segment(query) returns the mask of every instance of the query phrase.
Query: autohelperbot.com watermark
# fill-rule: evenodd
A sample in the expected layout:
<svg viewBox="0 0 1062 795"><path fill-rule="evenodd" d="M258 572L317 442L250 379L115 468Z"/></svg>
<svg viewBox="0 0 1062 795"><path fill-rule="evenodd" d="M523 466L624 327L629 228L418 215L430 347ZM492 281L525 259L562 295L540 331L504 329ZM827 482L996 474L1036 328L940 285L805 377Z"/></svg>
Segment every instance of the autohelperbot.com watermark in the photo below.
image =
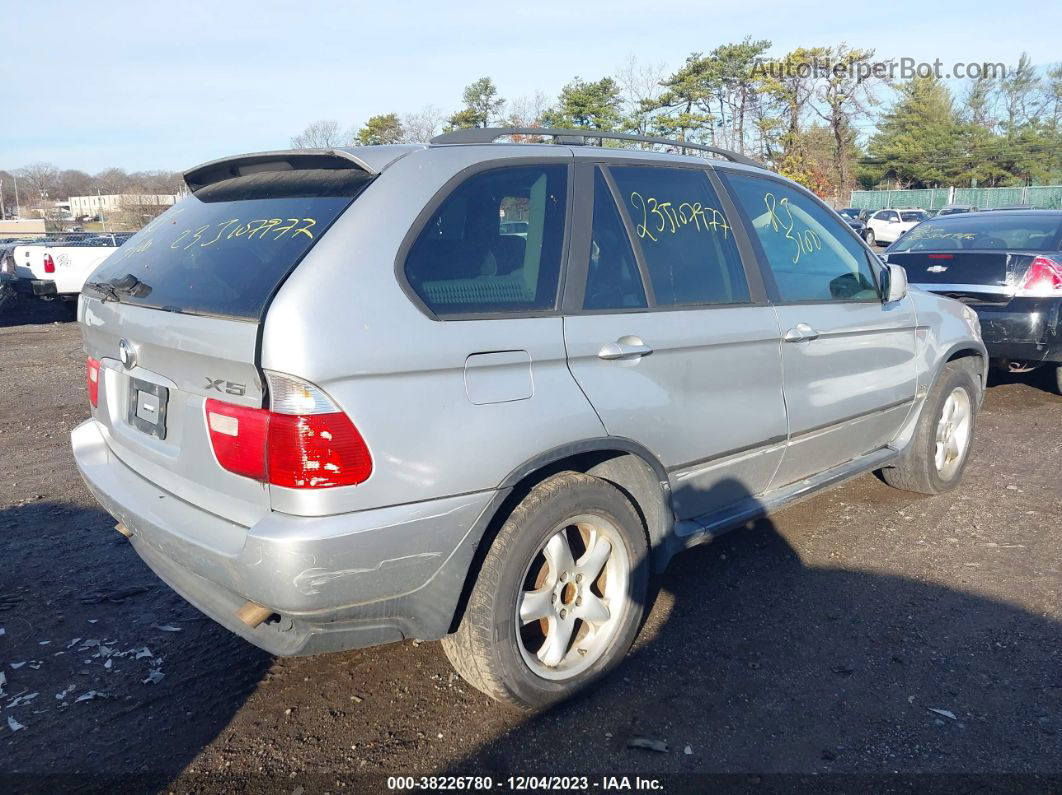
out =
<svg viewBox="0 0 1062 795"><path fill-rule="evenodd" d="M806 59L788 59L784 60L758 59L753 68L753 76L780 78L807 78L854 77L858 83L871 79L888 81L897 80L908 80L918 77L934 77L940 79L982 79L999 79L1007 76L1008 68L1004 63L983 61L955 62L948 66L939 58L932 61L922 61L909 57L882 60L860 59L835 59L825 56L813 56Z"/></svg>

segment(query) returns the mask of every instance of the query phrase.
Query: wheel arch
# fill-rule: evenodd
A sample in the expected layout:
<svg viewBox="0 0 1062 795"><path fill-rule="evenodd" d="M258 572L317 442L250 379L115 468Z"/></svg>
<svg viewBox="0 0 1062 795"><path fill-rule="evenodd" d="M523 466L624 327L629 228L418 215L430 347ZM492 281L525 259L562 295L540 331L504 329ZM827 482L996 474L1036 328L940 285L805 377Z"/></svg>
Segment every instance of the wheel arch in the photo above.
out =
<svg viewBox="0 0 1062 795"><path fill-rule="evenodd" d="M506 519L519 502L538 484L560 472L575 471L605 480L620 490L631 502L642 520L650 545L653 570L660 571L667 561L665 540L673 527L674 520L668 476L661 462L643 446L632 440L616 437L583 440L551 449L524 462L513 470L499 485L498 496L481 518L484 528L465 576L461 594L451 621L450 631L454 631L459 623L487 552Z"/></svg>
<svg viewBox="0 0 1062 795"><path fill-rule="evenodd" d="M980 380L982 398L987 384L988 366L988 354L983 345L979 346L970 341L966 341L953 344L942 359L934 376L934 382L942 370L949 363L961 360L970 360L973 365L974 372Z"/></svg>

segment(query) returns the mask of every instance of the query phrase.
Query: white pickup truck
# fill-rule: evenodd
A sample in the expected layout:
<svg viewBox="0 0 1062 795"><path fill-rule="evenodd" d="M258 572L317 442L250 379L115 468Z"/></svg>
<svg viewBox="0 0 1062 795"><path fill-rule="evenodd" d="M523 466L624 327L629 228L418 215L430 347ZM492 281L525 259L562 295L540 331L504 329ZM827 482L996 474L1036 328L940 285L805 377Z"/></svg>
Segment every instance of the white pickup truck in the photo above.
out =
<svg viewBox="0 0 1062 795"><path fill-rule="evenodd" d="M76 240L29 243L15 246L2 264L3 277L19 293L47 300L58 299L67 302L72 311L76 311L77 298L88 276L129 237L130 233L92 235Z"/></svg>

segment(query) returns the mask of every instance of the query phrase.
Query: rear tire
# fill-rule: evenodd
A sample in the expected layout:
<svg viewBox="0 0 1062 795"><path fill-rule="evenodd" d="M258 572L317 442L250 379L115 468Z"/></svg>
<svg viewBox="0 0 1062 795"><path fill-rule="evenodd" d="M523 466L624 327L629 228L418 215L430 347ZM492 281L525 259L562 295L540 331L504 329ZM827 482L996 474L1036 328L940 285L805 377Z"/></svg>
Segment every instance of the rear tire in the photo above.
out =
<svg viewBox="0 0 1062 795"><path fill-rule="evenodd" d="M866 236L865 240L868 246L873 248L876 244L876 238L873 229L868 227L866 232Z"/></svg>
<svg viewBox="0 0 1062 795"><path fill-rule="evenodd" d="M12 308L17 298L17 294L13 287L5 283L0 283L0 314Z"/></svg>
<svg viewBox="0 0 1062 795"><path fill-rule="evenodd" d="M486 555L456 633L443 637L442 646L455 670L472 685L493 699L525 709L539 709L571 697L615 668L628 651L640 627L647 606L649 577L648 544L645 529L631 502L607 481L574 472L563 472L537 485L517 506L505 522Z"/></svg>
<svg viewBox="0 0 1062 795"><path fill-rule="evenodd" d="M939 494L955 488L960 482L968 461L973 442L981 385L973 370L962 359L945 365L926 399L913 438L896 463L881 472L883 478L889 485L902 490L927 494Z"/></svg>
<svg viewBox="0 0 1062 795"><path fill-rule="evenodd" d="M1056 364L1055 367L1055 388L1058 394L1062 395L1062 364Z"/></svg>

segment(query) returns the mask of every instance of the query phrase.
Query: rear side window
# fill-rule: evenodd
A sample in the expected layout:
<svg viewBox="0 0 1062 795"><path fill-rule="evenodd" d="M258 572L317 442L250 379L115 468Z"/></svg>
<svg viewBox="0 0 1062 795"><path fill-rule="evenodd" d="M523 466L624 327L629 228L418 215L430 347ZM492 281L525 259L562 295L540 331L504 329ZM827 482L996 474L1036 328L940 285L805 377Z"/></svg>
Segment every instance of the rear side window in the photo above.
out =
<svg viewBox="0 0 1062 795"><path fill-rule="evenodd" d="M896 242L889 250L897 252L927 250L1009 250L1058 251L1062 229L1062 215L1038 215L1014 214L984 215L973 213L954 214L946 220L924 222Z"/></svg>
<svg viewBox="0 0 1062 795"><path fill-rule="evenodd" d="M190 313L260 321L270 296L321 235L371 179L365 172L349 169L317 169L251 174L208 185L176 204L127 241L89 277L84 290L93 295L103 294L125 303Z"/></svg>
<svg viewBox="0 0 1062 795"><path fill-rule="evenodd" d="M595 174L594 203L591 237L591 247L584 303L584 308L590 310L636 308L645 308L647 304L644 288L632 247L622 220L610 190L601 172L598 168Z"/></svg>
<svg viewBox="0 0 1062 795"><path fill-rule="evenodd" d="M787 302L880 301L875 274L870 264L870 254L857 240L849 227L813 198L781 182L771 179L731 174L726 176L736 199L748 215L762 249L781 300Z"/></svg>
<svg viewBox="0 0 1062 795"><path fill-rule="evenodd" d="M546 310L555 307L563 245L566 210L567 166L563 165L511 166L477 173L459 185L430 216L409 251L403 268L407 281L426 306L437 315L473 314Z"/></svg>
<svg viewBox="0 0 1062 795"><path fill-rule="evenodd" d="M625 167L609 167L632 223L647 269L656 305L694 305L743 303L749 301L749 293L730 223L724 214L705 172L699 169Z"/></svg>

